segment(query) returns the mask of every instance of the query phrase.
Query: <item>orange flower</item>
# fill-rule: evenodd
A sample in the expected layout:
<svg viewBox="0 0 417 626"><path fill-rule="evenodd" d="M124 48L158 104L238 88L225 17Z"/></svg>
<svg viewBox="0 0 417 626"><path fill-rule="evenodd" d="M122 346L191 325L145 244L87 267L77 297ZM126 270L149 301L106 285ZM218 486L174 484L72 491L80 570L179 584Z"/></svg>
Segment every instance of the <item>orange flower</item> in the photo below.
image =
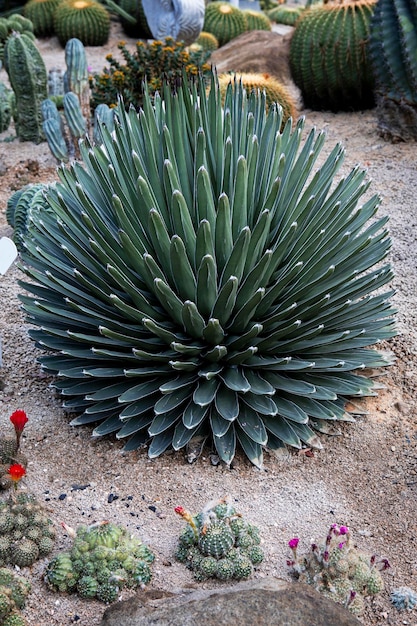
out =
<svg viewBox="0 0 417 626"><path fill-rule="evenodd" d="M15 485L26 475L26 471L24 467L17 463L16 464L12 464L9 468L8 472L12 480L14 481Z"/></svg>

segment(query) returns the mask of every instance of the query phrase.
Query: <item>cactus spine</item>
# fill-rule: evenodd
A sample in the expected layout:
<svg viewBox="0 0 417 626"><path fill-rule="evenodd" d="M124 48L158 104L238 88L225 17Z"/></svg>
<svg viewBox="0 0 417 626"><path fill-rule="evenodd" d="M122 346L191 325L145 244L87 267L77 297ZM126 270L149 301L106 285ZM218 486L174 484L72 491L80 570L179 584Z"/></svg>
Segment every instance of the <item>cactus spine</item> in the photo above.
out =
<svg viewBox="0 0 417 626"><path fill-rule="evenodd" d="M371 107L374 103L374 82L367 50L371 18L375 4L375 0L360 0L355 3L329 4L312 8L303 12L296 23L290 47L290 66L294 81L301 90L305 106L316 110L329 109L334 111L343 110L358 110Z"/></svg>
<svg viewBox="0 0 417 626"><path fill-rule="evenodd" d="M105 44L108 40L110 29L110 16L108 11L100 4L94 0L62 0L55 12L54 17L54 28L60 42L64 46L70 38L78 38L84 45L93 46L100 46Z"/></svg>
<svg viewBox="0 0 417 626"><path fill-rule="evenodd" d="M54 34L54 27L53 23L55 11L61 0L29 0L24 7L24 14L33 24L34 32L36 36L41 37L49 36Z"/></svg>
<svg viewBox="0 0 417 626"><path fill-rule="evenodd" d="M371 30L369 48L372 65L375 74L378 127L379 133L385 138L394 142L399 141L417 140L417 7L414 0L379 0L376 5L375 10L371 23Z"/></svg>
<svg viewBox="0 0 417 626"><path fill-rule="evenodd" d="M206 8L203 31L211 33L217 38L221 47L232 39L243 33L247 30L247 24L244 12L228 3L215 1L210 3Z"/></svg>
<svg viewBox="0 0 417 626"><path fill-rule="evenodd" d="M42 58L34 42L25 34L13 33L7 40L5 51L5 65L16 99L16 117L17 135L21 141L31 141L39 144L44 138L42 124L41 102L47 97L47 71Z"/></svg>

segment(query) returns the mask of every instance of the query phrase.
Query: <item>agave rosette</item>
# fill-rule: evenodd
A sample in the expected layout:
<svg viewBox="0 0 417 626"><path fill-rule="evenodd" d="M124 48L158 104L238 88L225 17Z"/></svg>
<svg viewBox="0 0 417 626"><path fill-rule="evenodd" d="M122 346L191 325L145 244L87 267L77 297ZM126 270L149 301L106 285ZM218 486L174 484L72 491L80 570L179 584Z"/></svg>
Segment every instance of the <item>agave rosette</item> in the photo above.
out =
<svg viewBox="0 0 417 626"><path fill-rule="evenodd" d="M57 376L54 385L65 397L64 409L78 413L71 424L95 424L94 436L115 432L117 438L128 438L124 449L132 450L148 442L148 454L154 458L171 446L178 451L199 434L211 434L220 459L230 464L238 442L252 463L261 466L264 446L273 450L285 446L319 445L315 430L324 430L329 421L354 419L345 409L347 398L376 394L374 380L357 371L387 365L390 359L371 346L394 335L393 311L389 301L392 292L380 290L392 277L391 267L381 263L391 247L385 218L376 218L378 196L360 202L369 186L364 169L357 167L334 183L345 151L337 144L319 168L313 169L324 142L324 133L313 130L303 139L303 118L294 127L291 120L281 129L281 109L272 105L266 114L264 93L247 94L239 83L230 84L223 110L215 76L207 95L203 79L151 98L146 94L141 112L118 110L118 121L112 134L103 129L102 147L81 144L83 162L59 169L60 182L45 195L46 210L34 213L22 256L22 268L31 280L21 284L32 294L20 296L29 321L36 326L29 334L48 353L40 358L44 370Z"/></svg>

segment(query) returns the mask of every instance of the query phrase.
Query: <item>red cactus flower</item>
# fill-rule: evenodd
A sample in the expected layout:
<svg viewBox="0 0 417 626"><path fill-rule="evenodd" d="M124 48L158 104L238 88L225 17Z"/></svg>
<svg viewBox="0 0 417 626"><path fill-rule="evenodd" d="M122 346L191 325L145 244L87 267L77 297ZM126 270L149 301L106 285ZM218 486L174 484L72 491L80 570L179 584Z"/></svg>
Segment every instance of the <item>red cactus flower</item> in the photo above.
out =
<svg viewBox="0 0 417 626"><path fill-rule="evenodd" d="M17 410L10 416L10 420L14 426L16 435L17 445L18 450L19 448L21 435L25 426L28 421L27 415L26 415L25 411L21 410Z"/></svg>
<svg viewBox="0 0 417 626"><path fill-rule="evenodd" d="M182 516L185 512L185 511L184 507L180 506L176 506L178 507L175 507L174 511L178 514Z"/></svg>
<svg viewBox="0 0 417 626"><path fill-rule="evenodd" d="M17 463L11 465L8 470L8 473L15 484L20 481L22 477L26 476L26 471L24 467Z"/></svg>

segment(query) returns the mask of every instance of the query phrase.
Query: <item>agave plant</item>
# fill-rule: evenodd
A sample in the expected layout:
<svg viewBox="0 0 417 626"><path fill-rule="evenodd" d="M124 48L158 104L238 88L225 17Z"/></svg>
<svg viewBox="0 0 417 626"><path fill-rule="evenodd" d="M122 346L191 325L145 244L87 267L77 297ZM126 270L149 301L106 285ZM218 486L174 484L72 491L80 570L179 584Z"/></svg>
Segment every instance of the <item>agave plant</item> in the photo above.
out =
<svg viewBox="0 0 417 626"><path fill-rule="evenodd" d="M82 162L59 168L60 181L45 196L46 211L34 212L22 256L22 269L31 279L21 283L31 295L20 296L29 321L36 326L29 334L48 353L40 358L44 370L58 377L54 385L65 396L64 409L78 413L72 425L95 424L94 436L115 432L117 438L129 437L124 450L131 450L147 443L149 457L156 457L169 447L180 450L196 436L211 434L219 457L228 464L234 458L237 441L254 465L261 466L264 446L272 450L285 446L320 445L310 422L319 430L330 420L354 420L345 410L346 397L375 395L373 379L355 371L387 365L390 359L370 346L395 334L389 293L380 290L392 277L390 266L381 264L391 245L384 218L374 219L380 201L376 195L359 204L369 185L365 171L357 167L333 185L345 151L337 144L319 169L313 171L324 142L324 134L313 129L303 140L303 119L293 127L290 119L281 130L280 106L265 107L265 94L253 92L248 96L240 83L229 85L223 109L217 79L213 77L207 94L203 79L190 83L185 79L173 94L168 86L153 100L147 93L140 113L120 107L113 134L103 128L102 147L82 143Z"/></svg>

